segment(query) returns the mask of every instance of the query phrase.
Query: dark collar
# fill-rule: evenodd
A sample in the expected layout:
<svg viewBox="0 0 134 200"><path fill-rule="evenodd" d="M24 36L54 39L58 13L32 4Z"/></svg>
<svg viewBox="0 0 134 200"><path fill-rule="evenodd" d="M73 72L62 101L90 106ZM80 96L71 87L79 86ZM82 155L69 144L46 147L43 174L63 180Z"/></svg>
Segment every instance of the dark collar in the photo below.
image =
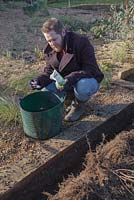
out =
<svg viewBox="0 0 134 200"><path fill-rule="evenodd" d="M70 31L66 32L66 34L64 40L64 48L67 53L73 54L74 52L74 45L73 47L74 44L73 39L74 41L73 36L73 32L68 32Z"/></svg>

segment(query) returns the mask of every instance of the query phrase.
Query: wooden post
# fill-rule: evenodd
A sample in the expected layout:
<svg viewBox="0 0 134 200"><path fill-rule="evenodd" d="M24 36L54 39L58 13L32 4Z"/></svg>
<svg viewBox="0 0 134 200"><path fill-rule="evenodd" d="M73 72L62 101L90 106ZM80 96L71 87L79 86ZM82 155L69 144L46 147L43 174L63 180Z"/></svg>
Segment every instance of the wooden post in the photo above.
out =
<svg viewBox="0 0 134 200"><path fill-rule="evenodd" d="M126 25L130 24L129 23L129 0L125 0L125 4L126 16Z"/></svg>
<svg viewBox="0 0 134 200"><path fill-rule="evenodd" d="M68 0L68 6L70 9L71 4L71 0Z"/></svg>
<svg viewBox="0 0 134 200"><path fill-rule="evenodd" d="M125 9L128 10L129 4L129 2L128 4L129 0L125 0Z"/></svg>
<svg viewBox="0 0 134 200"><path fill-rule="evenodd" d="M48 0L45 0L45 7L47 7Z"/></svg>

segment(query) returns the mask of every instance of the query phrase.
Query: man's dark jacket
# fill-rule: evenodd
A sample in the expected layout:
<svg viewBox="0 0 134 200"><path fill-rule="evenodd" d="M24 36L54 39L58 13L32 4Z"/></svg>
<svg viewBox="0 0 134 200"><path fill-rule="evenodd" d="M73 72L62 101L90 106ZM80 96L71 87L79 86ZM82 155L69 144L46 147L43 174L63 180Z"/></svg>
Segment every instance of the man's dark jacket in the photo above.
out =
<svg viewBox="0 0 134 200"><path fill-rule="evenodd" d="M49 79L50 75L53 71L55 69L65 78L67 78L70 84L70 85L74 85L76 82L82 78L94 78L100 83L102 80L104 76L102 72L100 70L97 64L94 52L94 48L93 47L90 43L87 37L79 35L73 32L67 32L65 37L64 40L64 52L65 52L60 61L59 62L58 56L59 58L59 53L55 52L49 45L50 44L47 45L44 51L45 54L46 66L44 69L44 74L40 75L37 79L38 84L43 88L52 82L53 81Z"/></svg>

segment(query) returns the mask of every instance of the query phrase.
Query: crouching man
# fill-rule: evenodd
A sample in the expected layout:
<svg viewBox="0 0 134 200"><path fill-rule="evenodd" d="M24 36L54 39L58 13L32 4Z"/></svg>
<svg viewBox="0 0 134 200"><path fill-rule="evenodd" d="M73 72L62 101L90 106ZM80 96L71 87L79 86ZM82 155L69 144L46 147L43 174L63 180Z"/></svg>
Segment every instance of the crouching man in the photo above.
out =
<svg viewBox="0 0 134 200"><path fill-rule="evenodd" d="M54 18L51 18L43 24L42 31L47 42L47 45L44 51L45 55L46 65L44 69L44 73L29 82L33 90L34 89L38 89L51 91L58 94L73 91L74 98L71 104L70 110L66 115L64 120L72 122L77 120L83 115L84 111L84 104L88 101L90 97L98 91L100 83L104 76L100 70L97 64L94 52L94 48L86 37L73 32L66 31L62 23L58 19ZM50 79L50 75L53 73L54 69L65 79L65 83L63 87L55 83L55 81Z"/></svg>

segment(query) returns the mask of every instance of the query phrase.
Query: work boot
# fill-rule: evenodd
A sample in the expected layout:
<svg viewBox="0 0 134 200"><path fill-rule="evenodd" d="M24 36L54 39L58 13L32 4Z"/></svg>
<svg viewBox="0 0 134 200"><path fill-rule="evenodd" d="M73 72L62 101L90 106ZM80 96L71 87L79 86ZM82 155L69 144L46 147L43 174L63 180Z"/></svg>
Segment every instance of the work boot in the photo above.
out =
<svg viewBox="0 0 134 200"><path fill-rule="evenodd" d="M72 91L68 91L66 96L65 103L65 110L66 114L70 111L71 107L71 104L72 102L75 98L74 92L71 90Z"/></svg>
<svg viewBox="0 0 134 200"><path fill-rule="evenodd" d="M76 100L72 101L71 108L69 112L65 117L64 120L69 122L73 122L79 120L82 115L83 115L84 111L84 102L81 102L75 99Z"/></svg>

